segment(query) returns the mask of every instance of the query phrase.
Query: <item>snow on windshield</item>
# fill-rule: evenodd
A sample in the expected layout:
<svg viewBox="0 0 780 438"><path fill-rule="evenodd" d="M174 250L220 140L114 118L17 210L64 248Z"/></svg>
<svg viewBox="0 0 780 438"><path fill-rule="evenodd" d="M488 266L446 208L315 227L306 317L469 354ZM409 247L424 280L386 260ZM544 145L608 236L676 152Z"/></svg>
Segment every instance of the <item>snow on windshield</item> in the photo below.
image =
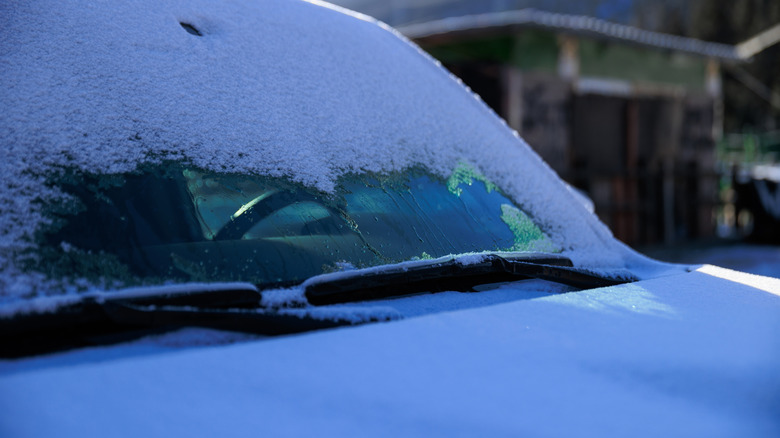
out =
<svg viewBox="0 0 780 438"><path fill-rule="evenodd" d="M348 172L400 170L420 163L446 178L459 162L470 163L515 199L578 264L623 267L640 259L611 238L611 233L576 201L548 166L487 107L430 58L386 25L327 4L285 0L216 2L205 0L136 0L131 2L30 0L0 3L0 75L5 83L1 90L0 137L4 153L0 166L0 287L5 295L22 295L41 279L19 273L14 257L28 244L42 220L41 203L56 202L58 193L45 185L45 176L57 168L74 167L90 172L127 172L142 162L183 160L205 169L283 176L322 190L332 191L337 177Z"/></svg>

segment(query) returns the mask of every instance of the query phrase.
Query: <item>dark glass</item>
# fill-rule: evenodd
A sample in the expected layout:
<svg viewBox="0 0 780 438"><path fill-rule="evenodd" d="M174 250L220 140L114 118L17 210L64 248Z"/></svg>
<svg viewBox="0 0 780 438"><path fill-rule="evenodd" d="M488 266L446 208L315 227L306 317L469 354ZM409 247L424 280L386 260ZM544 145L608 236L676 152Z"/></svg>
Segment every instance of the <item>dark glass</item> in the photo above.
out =
<svg viewBox="0 0 780 438"><path fill-rule="evenodd" d="M533 222L491 184L468 167L460 166L447 181L418 168L384 175L352 174L340 177L335 194L318 192L284 178L211 172L171 163L121 175L88 175L70 172L52 182L71 197L72 203L49 208L53 224L40 232L40 250L32 269L47 273L50 277L121 282L125 284L153 284L171 281L248 281L264 287L294 284L320 273L470 252L493 251L539 251L554 252L558 250Z"/></svg>

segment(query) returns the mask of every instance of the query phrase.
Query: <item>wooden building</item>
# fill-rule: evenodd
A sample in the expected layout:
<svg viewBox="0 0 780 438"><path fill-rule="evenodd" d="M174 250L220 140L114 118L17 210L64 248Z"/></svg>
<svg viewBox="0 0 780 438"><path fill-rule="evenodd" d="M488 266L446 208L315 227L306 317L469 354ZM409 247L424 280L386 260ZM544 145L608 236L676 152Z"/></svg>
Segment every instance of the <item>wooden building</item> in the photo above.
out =
<svg viewBox="0 0 780 438"><path fill-rule="evenodd" d="M431 54L473 90L514 129L567 181L588 193L594 202L596 212L621 240L632 245L660 243L712 236L714 232L714 215L718 200L718 177L715 160L715 142L720 134L722 113L720 71L722 64L742 62L737 47L646 31L593 18L526 9L442 19L397 28Z"/></svg>

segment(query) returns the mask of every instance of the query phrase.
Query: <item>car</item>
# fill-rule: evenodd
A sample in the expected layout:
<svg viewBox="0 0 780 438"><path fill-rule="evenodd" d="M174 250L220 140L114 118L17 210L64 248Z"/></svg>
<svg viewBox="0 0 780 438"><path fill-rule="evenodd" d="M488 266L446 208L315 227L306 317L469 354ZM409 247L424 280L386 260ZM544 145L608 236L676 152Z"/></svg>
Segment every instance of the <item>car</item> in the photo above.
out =
<svg viewBox="0 0 780 438"><path fill-rule="evenodd" d="M35 0L0 4L0 72L3 78L0 130L5 157L0 163L0 356L0 432L4 436L197 436L261 434L275 436L560 436L581 435L776 436L780 429L780 280L709 266L672 265L649 259L617 241L575 192L558 177L523 140L454 77L392 28L362 15L317 1L273 0L227 2L150 0L128 2Z"/></svg>

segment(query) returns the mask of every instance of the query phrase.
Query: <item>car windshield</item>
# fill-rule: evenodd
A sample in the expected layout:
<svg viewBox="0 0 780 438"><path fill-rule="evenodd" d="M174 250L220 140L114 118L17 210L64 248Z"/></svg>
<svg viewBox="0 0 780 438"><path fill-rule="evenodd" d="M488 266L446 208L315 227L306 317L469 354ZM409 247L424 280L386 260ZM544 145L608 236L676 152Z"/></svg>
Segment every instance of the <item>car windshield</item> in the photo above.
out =
<svg viewBox="0 0 780 438"><path fill-rule="evenodd" d="M37 235L38 243L27 269L73 283L126 285L159 284L172 281L246 281L265 287L292 285L318 274L463 253L489 251L561 251L534 222L494 185L467 164L458 165L447 180L420 167L384 174L348 174L339 178L334 193L324 193L293 182L288 178L209 171L179 163L161 163L123 174L91 174L72 170L61 171L49 181L66 195L67 202L45 207L51 220Z"/></svg>

